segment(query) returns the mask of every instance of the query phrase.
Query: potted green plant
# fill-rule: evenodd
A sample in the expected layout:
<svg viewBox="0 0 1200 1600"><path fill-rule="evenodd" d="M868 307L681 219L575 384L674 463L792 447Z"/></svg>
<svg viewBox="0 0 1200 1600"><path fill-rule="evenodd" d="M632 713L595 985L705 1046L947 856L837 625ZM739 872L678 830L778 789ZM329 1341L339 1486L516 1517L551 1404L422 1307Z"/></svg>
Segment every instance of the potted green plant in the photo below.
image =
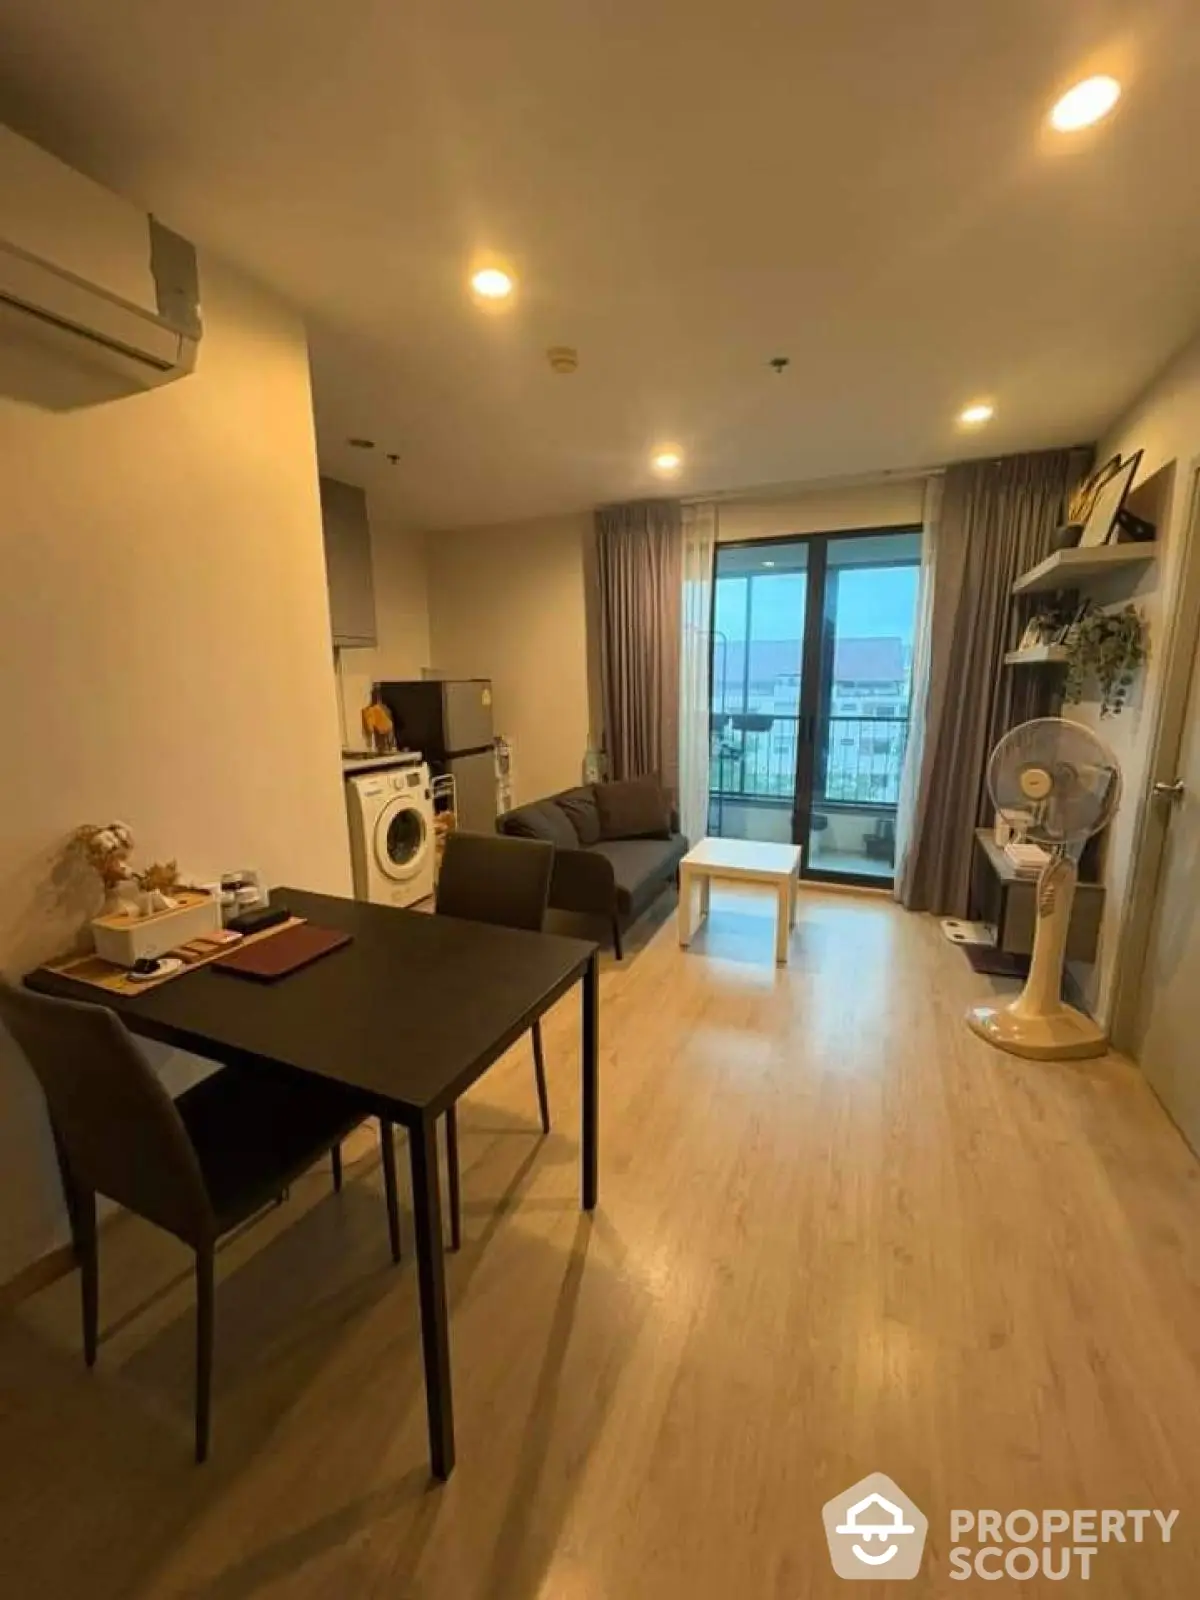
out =
<svg viewBox="0 0 1200 1600"><path fill-rule="evenodd" d="M1094 681L1100 690L1102 718L1118 715L1124 709L1137 672L1146 659L1146 631L1143 617L1136 606L1128 604L1118 610L1108 612L1091 602L1073 624L1066 637L1067 673L1064 695L1067 702L1074 704L1083 701L1088 684Z"/></svg>

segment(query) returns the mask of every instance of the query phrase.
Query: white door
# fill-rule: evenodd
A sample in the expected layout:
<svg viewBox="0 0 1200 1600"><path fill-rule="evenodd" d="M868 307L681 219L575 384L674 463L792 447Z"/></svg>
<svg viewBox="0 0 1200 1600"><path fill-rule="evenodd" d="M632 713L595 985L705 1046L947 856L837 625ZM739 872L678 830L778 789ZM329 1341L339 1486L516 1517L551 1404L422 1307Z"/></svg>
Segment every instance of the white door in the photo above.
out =
<svg viewBox="0 0 1200 1600"><path fill-rule="evenodd" d="M1200 1021L1196 1009L1200 992L1200 650L1192 670L1177 782L1160 785L1151 803L1168 811L1167 834L1141 991L1136 1057L1160 1098L1192 1146L1200 1155Z"/></svg>

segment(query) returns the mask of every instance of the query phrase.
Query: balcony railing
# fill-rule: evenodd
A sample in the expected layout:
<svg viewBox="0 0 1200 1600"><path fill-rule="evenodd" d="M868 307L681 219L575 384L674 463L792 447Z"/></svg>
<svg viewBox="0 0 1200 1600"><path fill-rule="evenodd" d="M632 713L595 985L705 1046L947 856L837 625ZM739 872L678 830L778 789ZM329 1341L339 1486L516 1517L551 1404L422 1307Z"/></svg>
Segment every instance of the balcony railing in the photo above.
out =
<svg viewBox="0 0 1200 1600"><path fill-rule="evenodd" d="M818 748L814 802L896 807L908 733L907 717L837 717L830 718ZM797 715L767 713L713 713L710 777L710 792L728 797L790 801L794 795L800 719Z"/></svg>

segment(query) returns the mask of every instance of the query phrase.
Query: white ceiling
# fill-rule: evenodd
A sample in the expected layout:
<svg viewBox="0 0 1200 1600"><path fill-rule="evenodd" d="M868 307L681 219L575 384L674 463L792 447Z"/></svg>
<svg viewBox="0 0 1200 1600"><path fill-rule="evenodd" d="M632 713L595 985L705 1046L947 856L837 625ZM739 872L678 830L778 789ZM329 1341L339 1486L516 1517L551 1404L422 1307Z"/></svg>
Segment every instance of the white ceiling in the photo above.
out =
<svg viewBox="0 0 1200 1600"><path fill-rule="evenodd" d="M244 0L236 7L175 0L6 0L0 34L3 113L19 127L283 290L309 313L322 465L367 487L397 520L427 528L498 522L662 490L645 463L653 445L671 440L687 453L681 491L806 481L1095 437L1200 321L1200 218L1194 169L1200 142L1200 33L1193 0L755 0L739 7L724 0L441 0ZM1063 87L1098 69L1121 76L1127 91L1115 117L1070 141L1046 132L1045 111ZM464 291L471 260L485 249L503 252L520 272L519 304L505 316L482 315ZM963 439L953 417L978 395L994 397L998 416L986 432ZM581 351L574 377L552 375L543 351L563 342ZM381 443L369 459L344 445L356 433ZM792 358L783 378L766 366L776 353Z"/></svg>

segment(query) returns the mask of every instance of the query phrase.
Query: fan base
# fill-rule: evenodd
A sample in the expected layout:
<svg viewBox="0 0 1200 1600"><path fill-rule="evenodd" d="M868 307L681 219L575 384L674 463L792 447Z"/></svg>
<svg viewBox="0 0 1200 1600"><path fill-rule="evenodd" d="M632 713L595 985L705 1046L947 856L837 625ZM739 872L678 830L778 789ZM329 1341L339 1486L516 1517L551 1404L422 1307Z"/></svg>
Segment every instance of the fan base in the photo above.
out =
<svg viewBox="0 0 1200 1600"><path fill-rule="evenodd" d="M994 1046L1011 1054L1034 1060L1059 1060L1092 1058L1104 1054L1108 1046L1107 1036L1094 1021L1075 1008L1063 1005L1049 1015L1034 1017L1019 1015L1012 1006L980 1005L969 1010L966 1019L973 1032Z"/></svg>

